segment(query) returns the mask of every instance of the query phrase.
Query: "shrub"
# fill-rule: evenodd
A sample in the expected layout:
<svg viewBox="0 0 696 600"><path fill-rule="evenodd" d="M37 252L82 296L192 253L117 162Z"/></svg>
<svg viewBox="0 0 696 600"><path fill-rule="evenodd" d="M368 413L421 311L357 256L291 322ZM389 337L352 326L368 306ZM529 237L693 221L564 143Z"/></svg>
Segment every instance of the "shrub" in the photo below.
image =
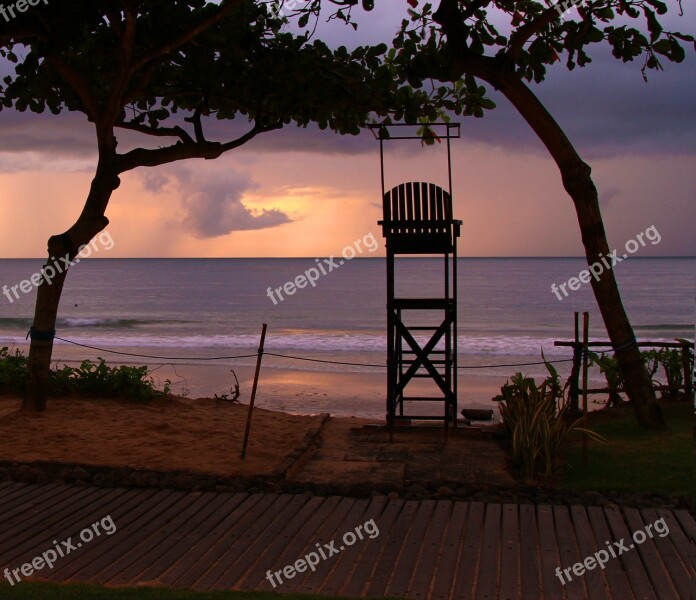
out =
<svg viewBox="0 0 696 600"><path fill-rule="evenodd" d="M570 404L564 397L565 388L561 388L558 374L551 364L545 363L550 374L539 386L534 380L518 372L501 389L501 394L493 399L499 403L500 413L504 424L510 434L512 459L525 478L540 477L546 479L551 477L558 465L562 451L567 442L569 434L574 431L582 432L597 440L604 440L599 435L580 426L582 418L574 420L570 419Z"/></svg>
<svg viewBox="0 0 696 600"><path fill-rule="evenodd" d="M147 400L160 395L168 395L172 389L168 379L162 392L155 385L146 366L136 367L123 365L111 367L107 365L105 360L99 357L96 363L88 360L83 361L79 367L64 366L59 369L55 367L50 370L49 391L53 394L72 394L113 398L117 397L139 400ZM12 352L5 346L0 351L0 391L20 394L24 391L27 373L27 358L18 350Z"/></svg>
<svg viewBox="0 0 696 600"><path fill-rule="evenodd" d="M11 351L7 346L0 348L0 391L6 391L11 393L22 394L25 386L27 367L27 358L19 350Z"/></svg>

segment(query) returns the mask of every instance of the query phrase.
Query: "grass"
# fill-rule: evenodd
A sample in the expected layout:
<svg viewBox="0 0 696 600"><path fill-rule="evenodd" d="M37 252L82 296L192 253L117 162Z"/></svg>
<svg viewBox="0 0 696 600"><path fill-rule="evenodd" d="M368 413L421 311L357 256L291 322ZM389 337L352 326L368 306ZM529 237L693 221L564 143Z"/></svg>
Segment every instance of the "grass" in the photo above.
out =
<svg viewBox="0 0 696 600"><path fill-rule="evenodd" d="M90 600L94 599L117 600L279 600L322 600L325 596L298 595L294 594L282 595L272 592L235 592L229 591L200 593L184 590L175 590L163 588L144 587L130 588L109 588L87 585L65 585L41 583L24 582L11 586L6 583L0 583L0 599L25 600L35 600L47 598L54 600ZM330 600L338 600L334 597Z"/></svg>
<svg viewBox="0 0 696 600"><path fill-rule="evenodd" d="M656 492L676 496L690 497L693 502L696 498L694 476L693 404L684 401L660 403L668 427L666 431L649 431L641 429L637 424L633 410L629 406L588 414L589 427L606 438L607 443L589 442L588 465L582 466L581 436L575 436L566 456L567 463L559 484L562 489L628 492Z"/></svg>

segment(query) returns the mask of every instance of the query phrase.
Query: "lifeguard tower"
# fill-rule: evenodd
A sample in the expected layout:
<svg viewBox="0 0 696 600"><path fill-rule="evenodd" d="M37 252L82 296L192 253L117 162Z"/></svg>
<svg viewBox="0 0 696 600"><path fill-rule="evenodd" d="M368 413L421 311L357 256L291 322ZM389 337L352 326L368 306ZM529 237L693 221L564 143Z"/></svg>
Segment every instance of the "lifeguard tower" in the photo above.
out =
<svg viewBox="0 0 696 600"><path fill-rule="evenodd" d="M452 199L451 139L460 138L460 125L456 123L423 123L416 134L412 125L373 125L371 130L380 143L380 156L383 205L383 218L379 223L386 239L387 263L387 424L391 436L395 423L415 421L443 421L446 435L451 422L456 426L457 410L457 247L461 221L453 219ZM418 181L403 182L389 190L385 189L384 148L385 142L400 140L428 140L445 142L447 155L448 191L433 183ZM442 285L439 291L432 292L427 296L397 296L395 261L398 256L438 256L442 258ZM430 379L427 394L420 390L413 391L415 380ZM441 403L439 410L423 412L423 405Z"/></svg>

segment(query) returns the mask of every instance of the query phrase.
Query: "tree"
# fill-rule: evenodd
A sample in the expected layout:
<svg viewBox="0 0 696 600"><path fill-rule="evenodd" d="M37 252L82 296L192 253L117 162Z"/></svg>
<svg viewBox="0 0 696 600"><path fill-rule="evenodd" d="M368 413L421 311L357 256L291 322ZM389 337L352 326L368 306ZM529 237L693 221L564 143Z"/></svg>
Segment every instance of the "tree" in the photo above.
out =
<svg viewBox="0 0 696 600"><path fill-rule="evenodd" d="M546 3L535 0L441 0L435 12L431 3L408 0L410 19L405 20L388 56L403 84L419 89L432 80L451 85L430 86L430 118L437 117L438 111L482 117L485 109L496 108L480 82L487 83L505 96L538 136L559 168L564 186L575 206L588 266L611 254L602 219L597 190L591 176L591 169L582 159L565 133L526 83L541 83L545 79L547 67L557 62L565 55L567 68L583 67L592 62L587 47L603 43L609 45L614 57L625 63L644 56L642 71L645 80L647 71L662 69L661 59L679 63L686 56L681 42L694 42L693 36L665 30L657 17L667 13L667 5L660 0L570 0ZM613 270L606 269L598 280L593 277L591 284L625 382L625 389L633 405L639 425L657 430L665 426L648 373L635 340L635 335L623 305ZM510 36L500 35L493 23L492 15L510 20ZM646 20L647 34L626 24L641 17ZM573 11L566 13L575 4L577 18L571 18Z"/></svg>
<svg viewBox="0 0 696 600"><path fill-rule="evenodd" d="M280 30L283 20L269 11L266 4L245 0L225 0L218 4L200 0L76 0L32 6L0 25L0 55L15 64L14 73L4 79L0 92L0 109L40 112L80 111L94 127L98 157L95 174L81 214L68 230L48 239L48 265L61 256L73 261L79 249L107 226L106 209L123 173L141 167L151 167L191 158L214 159L264 133L294 122L302 127L312 122L340 133L357 134L372 111L383 114L394 80L381 57L387 46L331 50L320 41L312 42L309 35L294 35ZM47 387L57 314L67 270L39 288L31 334L28 381L22 409L38 412L46 408ZM211 119L230 121L239 116L251 123L246 131L222 142L207 139L204 129ZM154 139L173 138L172 144L152 148L138 147L119 153L116 132L120 127Z"/></svg>

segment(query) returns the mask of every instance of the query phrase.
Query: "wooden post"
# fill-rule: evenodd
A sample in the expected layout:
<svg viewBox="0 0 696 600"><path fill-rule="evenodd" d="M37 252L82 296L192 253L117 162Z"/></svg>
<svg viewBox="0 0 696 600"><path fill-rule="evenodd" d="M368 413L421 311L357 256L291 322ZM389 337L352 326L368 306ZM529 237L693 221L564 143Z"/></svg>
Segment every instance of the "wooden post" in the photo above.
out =
<svg viewBox="0 0 696 600"><path fill-rule="evenodd" d="M582 393L583 427L587 429L587 401L588 379L588 364L589 358L588 354L589 320L589 312L583 312L583 338L582 355L583 359L582 364ZM588 440L587 435L583 432L582 459L583 466L587 466Z"/></svg>
<svg viewBox="0 0 696 600"><path fill-rule="evenodd" d="M259 377L262 358L263 355L267 324L263 322L261 337L258 352L257 362L255 372L250 401L242 450L241 453L241 459L245 459L247 446L249 437L253 410Z"/></svg>
<svg viewBox="0 0 696 600"><path fill-rule="evenodd" d="M689 346L685 343L682 342L681 354L683 370L684 386L685 398L693 402L694 397L693 394L693 374L690 363L689 356Z"/></svg>
<svg viewBox="0 0 696 600"><path fill-rule="evenodd" d="M571 412L574 416L580 412L579 403L579 380L582 356L582 352L579 331L579 314L576 310L574 313L574 334L573 357L573 362L570 379L570 390Z"/></svg>

